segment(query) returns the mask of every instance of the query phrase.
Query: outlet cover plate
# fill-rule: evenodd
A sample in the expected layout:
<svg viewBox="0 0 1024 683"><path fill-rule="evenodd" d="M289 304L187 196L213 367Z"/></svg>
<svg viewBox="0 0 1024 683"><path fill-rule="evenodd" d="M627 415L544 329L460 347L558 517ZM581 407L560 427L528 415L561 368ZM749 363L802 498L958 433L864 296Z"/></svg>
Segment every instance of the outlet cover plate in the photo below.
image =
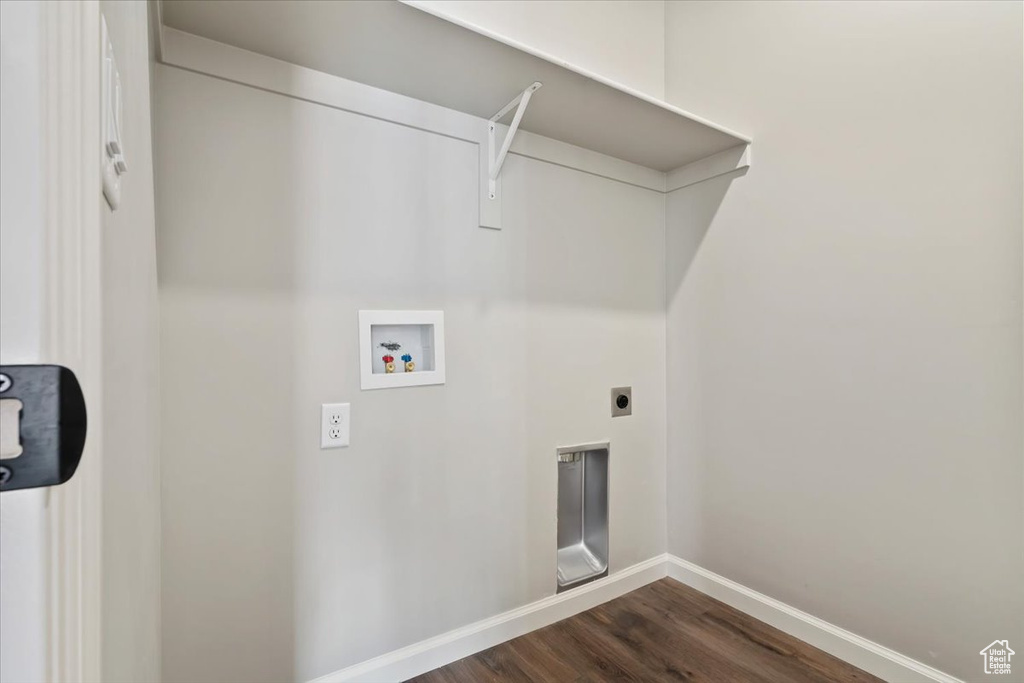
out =
<svg viewBox="0 0 1024 683"><path fill-rule="evenodd" d="M334 404L322 404L321 419L321 449L348 447L350 442L350 403L336 403Z"/></svg>
<svg viewBox="0 0 1024 683"><path fill-rule="evenodd" d="M611 389L611 417L628 416L632 414L632 404L631 387L616 387Z"/></svg>

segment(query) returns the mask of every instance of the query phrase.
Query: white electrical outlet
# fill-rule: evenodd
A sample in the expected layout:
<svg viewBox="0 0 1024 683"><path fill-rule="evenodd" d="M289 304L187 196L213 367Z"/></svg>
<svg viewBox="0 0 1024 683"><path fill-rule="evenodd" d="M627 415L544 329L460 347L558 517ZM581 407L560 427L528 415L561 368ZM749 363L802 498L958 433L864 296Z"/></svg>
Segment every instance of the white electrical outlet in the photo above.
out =
<svg viewBox="0 0 1024 683"><path fill-rule="evenodd" d="M350 403L338 403L336 404L322 404L321 427L321 449L348 447L350 438Z"/></svg>

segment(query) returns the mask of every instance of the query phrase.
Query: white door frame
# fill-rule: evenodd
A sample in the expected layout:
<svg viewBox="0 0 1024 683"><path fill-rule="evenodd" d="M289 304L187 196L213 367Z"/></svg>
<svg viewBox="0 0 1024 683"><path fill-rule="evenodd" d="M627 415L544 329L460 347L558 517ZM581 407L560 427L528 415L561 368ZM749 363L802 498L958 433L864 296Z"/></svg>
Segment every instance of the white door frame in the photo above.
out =
<svg viewBox="0 0 1024 683"><path fill-rule="evenodd" d="M44 139L47 151L44 167L46 225L44 359L73 368L85 392L89 425L85 452L75 477L51 491L50 679L70 683L101 680L101 453L101 360L101 174L100 98L101 88L100 8L98 0L79 2L44 2Z"/></svg>
<svg viewBox="0 0 1024 683"><path fill-rule="evenodd" d="M17 187L37 189L42 210L2 226L41 248L37 259L23 269L24 280L8 273L2 283L6 295L16 296L28 288L38 304L38 321L12 319L13 326L28 325L32 330L29 346L21 348L5 362L61 364L74 370L85 392L89 420L85 454L71 481L22 501L41 501L44 525L14 529L20 520L11 518L5 531L31 535L32 547L42 548L40 557L31 557L33 570L42 565L45 595L8 603L10 623L43 623L39 653L32 652L34 671L45 671L46 680L56 683L76 683L101 680L101 425L101 283L100 68L100 9L98 1L58 2L35 0L37 7L18 16L28 24L13 30L35 31L37 39L17 44L4 73L38 80L38 117L21 117L16 135L36 136L41 142L37 173L25 173ZM4 585L15 596L21 587L16 584ZM12 165L25 160L13 152ZM2 201L18 201L19 197L5 196ZM3 496L17 496L24 492L9 492Z"/></svg>

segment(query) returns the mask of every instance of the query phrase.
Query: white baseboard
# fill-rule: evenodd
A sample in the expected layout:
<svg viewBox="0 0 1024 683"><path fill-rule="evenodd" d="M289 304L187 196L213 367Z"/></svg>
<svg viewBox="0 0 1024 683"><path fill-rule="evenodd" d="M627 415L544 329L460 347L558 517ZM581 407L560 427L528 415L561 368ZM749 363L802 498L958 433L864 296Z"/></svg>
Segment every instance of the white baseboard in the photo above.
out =
<svg viewBox="0 0 1024 683"><path fill-rule="evenodd" d="M666 576L666 557L662 555L640 563L573 590L552 596L504 613L391 652L316 679L313 683L338 683L354 681L401 681L427 672L592 608Z"/></svg>
<svg viewBox="0 0 1024 683"><path fill-rule="evenodd" d="M571 591L559 594L382 655L316 679L313 683L337 683L361 681L401 681L427 672L597 606L664 577L669 576L710 596L885 680L906 683L964 683L955 678L915 660L677 557L667 554L650 559Z"/></svg>
<svg viewBox="0 0 1024 683"><path fill-rule="evenodd" d="M964 683L958 679L853 633L675 556L667 555L667 575L809 644L887 681L913 682Z"/></svg>

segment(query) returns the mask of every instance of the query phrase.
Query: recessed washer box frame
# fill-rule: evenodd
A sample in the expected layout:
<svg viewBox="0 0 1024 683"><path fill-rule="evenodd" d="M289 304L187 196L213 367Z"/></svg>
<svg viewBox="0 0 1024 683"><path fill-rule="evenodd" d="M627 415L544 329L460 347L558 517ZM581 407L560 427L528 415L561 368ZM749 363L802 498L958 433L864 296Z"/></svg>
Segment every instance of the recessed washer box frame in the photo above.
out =
<svg viewBox="0 0 1024 683"><path fill-rule="evenodd" d="M360 310L359 317L361 390L367 390L429 385L445 384L444 312L438 311ZM396 338L406 340L402 348L391 353L395 358L396 372L389 373L383 372L383 361L379 358L389 351L379 346L384 341L391 341ZM406 352L411 352L418 369L412 372L404 372L404 364L399 358Z"/></svg>

